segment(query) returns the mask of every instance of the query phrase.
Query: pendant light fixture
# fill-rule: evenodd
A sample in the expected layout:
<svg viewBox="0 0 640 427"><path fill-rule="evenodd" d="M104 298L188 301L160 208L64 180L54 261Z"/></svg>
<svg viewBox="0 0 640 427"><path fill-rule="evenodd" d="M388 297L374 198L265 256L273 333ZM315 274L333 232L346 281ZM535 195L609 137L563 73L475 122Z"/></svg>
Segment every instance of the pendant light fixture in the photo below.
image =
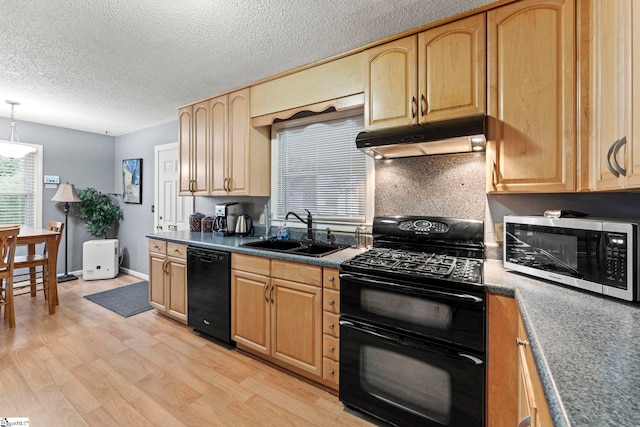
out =
<svg viewBox="0 0 640 427"><path fill-rule="evenodd" d="M10 125L10 131L9 140L0 141L0 156L7 158L22 158L31 153L35 153L37 149L28 145L20 143L18 136L15 130L16 125L15 120L14 107L21 104L14 101L6 100L6 103L11 105L11 113L9 127Z"/></svg>

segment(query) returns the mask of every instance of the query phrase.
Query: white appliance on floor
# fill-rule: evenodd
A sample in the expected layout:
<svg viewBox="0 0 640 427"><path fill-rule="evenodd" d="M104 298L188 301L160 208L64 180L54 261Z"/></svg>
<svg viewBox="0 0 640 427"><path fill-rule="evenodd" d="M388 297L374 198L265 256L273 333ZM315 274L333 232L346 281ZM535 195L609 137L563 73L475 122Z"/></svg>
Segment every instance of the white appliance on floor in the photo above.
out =
<svg viewBox="0 0 640 427"><path fill-rule="evenodd" d="M114 278L119 273L119 245L117 239L106 239L102 240L92 240L83 243L83 280L93 280Z"/></svg>

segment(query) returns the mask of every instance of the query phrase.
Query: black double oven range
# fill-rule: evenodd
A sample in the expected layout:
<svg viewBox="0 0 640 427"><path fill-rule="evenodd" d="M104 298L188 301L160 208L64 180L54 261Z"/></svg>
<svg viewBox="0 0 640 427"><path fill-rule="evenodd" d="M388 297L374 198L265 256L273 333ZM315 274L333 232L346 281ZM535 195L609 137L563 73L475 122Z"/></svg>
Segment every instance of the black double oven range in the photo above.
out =
<svg viewBox="0 0 640 427"><path fill-rule="evenodd" d="M373 248L343 263L340 269L341 292L340 341L340 400L347 406L400 426L483 426L485 414L485 293L483 284L484 234L483 222L448 218L408 217L376 217L373 224L374 244Z"/></svg>

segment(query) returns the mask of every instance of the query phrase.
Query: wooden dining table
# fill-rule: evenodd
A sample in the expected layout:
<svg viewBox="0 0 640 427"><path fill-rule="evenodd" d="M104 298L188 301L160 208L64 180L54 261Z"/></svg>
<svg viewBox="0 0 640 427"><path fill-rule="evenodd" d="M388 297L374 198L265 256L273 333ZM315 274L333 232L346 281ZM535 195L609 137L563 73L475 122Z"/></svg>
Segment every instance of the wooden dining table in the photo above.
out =
<svg viewBox="0 0 640 427"><path fill-rule="evenodd" d="M49 314L54 314L56 311L56 305L58 300L57 291L57 260L58 246L56 243L57 237L60 233L56 231L52 231L48 229L32 227L21 226L15 245L27 245L28 254L32 255L36 253L36 245L42 243L47 243L47 258L48 284L48 302Z"/></svg>

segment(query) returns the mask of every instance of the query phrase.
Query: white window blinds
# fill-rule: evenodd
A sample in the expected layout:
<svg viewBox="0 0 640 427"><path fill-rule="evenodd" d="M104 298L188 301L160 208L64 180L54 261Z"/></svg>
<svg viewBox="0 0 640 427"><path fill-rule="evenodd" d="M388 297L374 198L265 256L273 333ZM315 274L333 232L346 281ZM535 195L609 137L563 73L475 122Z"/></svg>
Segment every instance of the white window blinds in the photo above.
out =
<svg viewBox="0 0 640 427"><path fill-rule="evenodd" d="M41 155L39 151L18 159L11 159L0 156L0 223L9 224L19 224L23 226L41 226L37 222L39 217L40 201L38 200L40 196L39 189L41 173L40 168Z"/></svg>
<svg viewBox="0 0 640 427"><path fill-rule="evenodd" d="M309 118L300 125L288 124L276 131L277 157L277 191L273 215L274 219L283 219L287 212L292 211L303 216L306 208L314 215L314 221L349 224L364 222L367 208L367 157L356 148L355 141L357 134L363 130L363 114L343 118L344 113L332 113L332 115L314 116L315 122L308 123Z"/></svg>

